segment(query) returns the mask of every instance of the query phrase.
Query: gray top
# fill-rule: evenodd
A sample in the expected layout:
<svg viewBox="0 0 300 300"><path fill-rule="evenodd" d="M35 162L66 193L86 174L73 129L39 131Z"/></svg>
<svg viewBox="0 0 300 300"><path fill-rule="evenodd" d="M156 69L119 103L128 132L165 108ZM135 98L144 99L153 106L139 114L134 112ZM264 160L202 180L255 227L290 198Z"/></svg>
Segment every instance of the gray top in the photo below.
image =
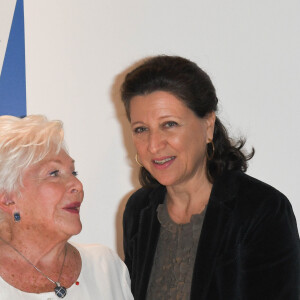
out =
<svg viewBox="0 0 300 300"><path fill-rule="evenodd" d="M168 214L167 206L165 203L159 205L157 209L157 216L161 226L159 238L150 277L147 293L147 300L186 300L190 299L190 294L194 263L199 239L201 232L206 209L200 214L192 215L190 223L178 224L173 221Z"/></svg>

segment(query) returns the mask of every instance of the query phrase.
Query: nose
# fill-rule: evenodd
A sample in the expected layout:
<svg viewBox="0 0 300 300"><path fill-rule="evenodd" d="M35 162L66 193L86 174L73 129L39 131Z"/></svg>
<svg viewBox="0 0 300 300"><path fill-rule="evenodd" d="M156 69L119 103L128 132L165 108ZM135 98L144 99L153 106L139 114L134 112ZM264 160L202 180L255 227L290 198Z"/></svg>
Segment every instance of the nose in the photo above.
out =
<svg viewBox="0 0 300 300"><path fill-rule="evenodd" d="M157 132L152 132L149 134L148 141L148 151L153 154L157 154L160 150L164 148L166 143L165 137L163 135L160 131L155 131Z"/></svg>
<svg viewBox="0 0 300 300"><path fill-rule="evenodd" d="M83 192L83 186L81 182L77 177L73 176L72 175L70 182L69 191L72 193L78 193Z"/></svg>

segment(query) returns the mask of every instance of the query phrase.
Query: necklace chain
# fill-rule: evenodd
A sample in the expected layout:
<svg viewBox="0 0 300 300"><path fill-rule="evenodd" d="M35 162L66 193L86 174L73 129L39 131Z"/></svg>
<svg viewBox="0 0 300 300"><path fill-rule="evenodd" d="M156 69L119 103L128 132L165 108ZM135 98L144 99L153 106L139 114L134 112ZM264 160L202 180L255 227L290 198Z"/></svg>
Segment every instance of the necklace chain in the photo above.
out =
<svg viewBox="0 0 300 300"><path fill-rule="evenodd" d="M67 251L67 246L65 246L65 250L63 262L61 267L59 277L57 282L53 280L50 278L45 274L38 268L28 259L19 251L13 246L6 241L0 237L1 240L10 247L18 253L22 258L32 266L41 274L47 279L54 284L59 287L60 285L60 280L62 273L66 257Z"/></svg>

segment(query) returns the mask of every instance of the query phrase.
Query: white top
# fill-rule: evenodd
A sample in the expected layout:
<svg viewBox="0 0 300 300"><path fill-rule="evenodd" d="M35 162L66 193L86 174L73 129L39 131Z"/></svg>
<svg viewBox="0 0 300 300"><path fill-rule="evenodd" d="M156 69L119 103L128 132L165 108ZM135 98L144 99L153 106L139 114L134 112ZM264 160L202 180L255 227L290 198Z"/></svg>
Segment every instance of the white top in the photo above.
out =
<svg viewBox="0 0 300 300"><path fill-rule="evenodd" d="M126 300L133 300L130 288L130 282L128 270L117 254L110 249L102 245L82 245L72 243L80 253L82 261L82 268L78 279L79 285L74 284L69 288L67 290L67 294L64 299L71 300ZM42 300L59 299L54 292L41 293L39 294L23 292L10 285L0 277L0 300L15 300L19 299L26 300Z"/></svg>

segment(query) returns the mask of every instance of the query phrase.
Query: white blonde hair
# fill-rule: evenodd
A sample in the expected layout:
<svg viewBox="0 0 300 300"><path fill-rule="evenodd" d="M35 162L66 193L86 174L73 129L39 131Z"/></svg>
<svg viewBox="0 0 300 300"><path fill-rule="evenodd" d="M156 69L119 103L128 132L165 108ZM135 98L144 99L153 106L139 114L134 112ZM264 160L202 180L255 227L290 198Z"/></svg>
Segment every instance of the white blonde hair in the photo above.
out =
<svg viewBox="0 0 300 300"><path fill-rule="evenodd" d="M61 149L66 150L64 139L63 125L61 121L49 121L45 116L39 115L31 115L23 118L19 118L11 116L0 116L0 191L8 193L18 191L22 184L22 172L28 167L44 159L49 153L59 153Z"/></svg>

